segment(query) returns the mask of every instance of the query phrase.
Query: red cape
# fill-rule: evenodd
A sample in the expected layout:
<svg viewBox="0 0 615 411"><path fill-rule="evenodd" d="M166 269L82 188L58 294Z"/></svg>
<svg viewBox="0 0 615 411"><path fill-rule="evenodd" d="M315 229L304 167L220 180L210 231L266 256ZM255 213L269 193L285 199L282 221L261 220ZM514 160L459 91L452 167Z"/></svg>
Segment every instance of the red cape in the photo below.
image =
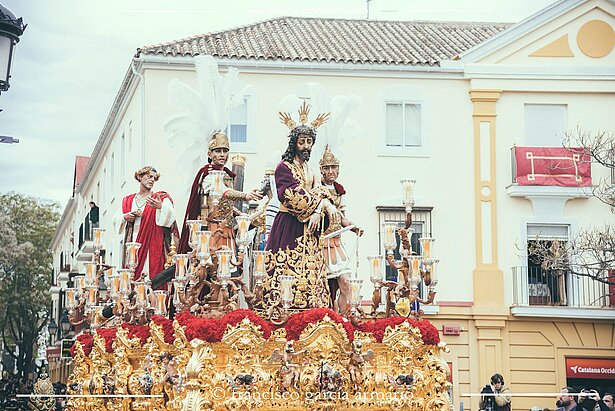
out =
<svg viewBox="0 0 615 411"><path fill-rule="evenodd" d="M201 205L200 202L200 187L203 178L207 176L210 170L224 170L230 177L234 178L236 175L232 171L225 167L219 167L209 163L203 167L198 171L192 184L190 196L188 202L182 229L178 253L183 254L189 252L191 249L189 245L189 239L190 233L187 224L187 220L194 220L199 218Z"/></svg>

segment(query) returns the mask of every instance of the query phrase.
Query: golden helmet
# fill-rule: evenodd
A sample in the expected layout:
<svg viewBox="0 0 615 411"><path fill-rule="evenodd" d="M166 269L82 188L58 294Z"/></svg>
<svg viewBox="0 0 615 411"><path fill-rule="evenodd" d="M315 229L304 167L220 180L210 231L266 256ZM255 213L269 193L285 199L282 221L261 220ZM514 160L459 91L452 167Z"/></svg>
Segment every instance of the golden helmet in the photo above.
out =
<svg viewBox="0 0 615 411"><path fill-rule="evenodd" d="M208 151L212 151L219 148L225 148L230 151L230 145L229 140L226 134L221 131L217 131L212 136L208 146Z"/></svg>
<svg viewBox="0 0 615 411"><path fill-rule="evenodd" d="M329 166L339 166L339 161L331 151L331 150L328 144L327 144L324 151L322 156L319 162L320 167Z"/></svg>

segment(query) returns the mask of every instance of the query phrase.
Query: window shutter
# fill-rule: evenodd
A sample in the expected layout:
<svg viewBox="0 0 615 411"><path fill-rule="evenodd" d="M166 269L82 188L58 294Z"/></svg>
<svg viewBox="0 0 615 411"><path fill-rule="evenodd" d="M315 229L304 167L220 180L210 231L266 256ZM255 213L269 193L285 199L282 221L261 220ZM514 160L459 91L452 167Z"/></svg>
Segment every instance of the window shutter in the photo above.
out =
<svg viewBox="0 0 615 411"><path fill-rule="evenodd" d="M398 103L386 103L386 146L401 147L403 139L403 119L402 104Z"/></svg>
<svg viewBox="0 0 615 411"><path fill-rule="evenodd" d="M417 104L410 104L406 103L404 106L404 116L405 146L410 147L421 147L421 107Z"/></svg>

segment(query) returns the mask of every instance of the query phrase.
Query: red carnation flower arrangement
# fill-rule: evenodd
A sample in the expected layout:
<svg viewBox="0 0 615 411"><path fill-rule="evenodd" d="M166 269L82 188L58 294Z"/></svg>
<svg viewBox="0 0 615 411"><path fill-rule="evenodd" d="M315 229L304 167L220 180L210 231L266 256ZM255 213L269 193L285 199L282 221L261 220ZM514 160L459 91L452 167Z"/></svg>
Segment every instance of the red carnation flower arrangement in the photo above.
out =
<svg viewBox="0 0 615 411"><path fill-rule="evenodd" d="M377 342L382 342L386 328L389 327L394 327L406 321L413 327L420 330L423 342L427 345L436 345L440 342L439 333L433 324L426 320L417 321L407 318L395 316L387 318L364 322L359 325L358 330L373 334Z"/></svg>
<svg viewBox="0 0 615 411"><path fill-rule="evenodd" d="M93 346L93 337L90 333L86 333L79 335L76 339L77 342L78 340L81 344L84 352L86 356L89 356L92 350ZM75 357L76 353L76 343L71 347L70 352L72 357Z"/></svg>
<svg viewBox="0 0 615 411"><path fill-rule="evenodd" d="M128 331L128 338L131 339L135 337L139 338L141 345L145 344L150 335L150 329L148 325L132 325L128 323L124 323L120 326Z"/></svg>
<svg viewBox="0 0 615 411"><path fill-rule="evenodd" d="M347 336L350 341L353 341L354 337L354 328L352 324L337 313L328 308L316 308L296 313L291 315L283 326L286 331L286 336L288 340L295 340L299 339L302 332L309 324L318 322L328 315L332 320L342 325L346 332Z"/></svg>
<svg viewBox="0 0 615 411"><path fill-rule="evenodd" d="M174 333L173 322L169 319L162 316L156 315L152 317L152 321L156 324L162 327L162 330L164 334L164 342L168 344L173 344L174 340Z"/></svg>
<svg viewBox="0 0 615 411"><path fill-rule="evenodd" d="M220 342L228 325L234 326L241 322L244 318L248 318L252 323L260 327L266 340L270 337L273 327L259 316L250 310L243 309L239 309L227 314L221 318L204 318L196 317L187 311L181 312L175 317L180 324L184 327L186 337L189 341L196 338L209 342Z"/></svg>
<svg viewBox="0 0 615 411"><path fill-rule="evenodd" d="M105 340L105 351L108 353L114 353L113 344L116 338L117 328L102 328L97 330L97 335Z"/></svg>

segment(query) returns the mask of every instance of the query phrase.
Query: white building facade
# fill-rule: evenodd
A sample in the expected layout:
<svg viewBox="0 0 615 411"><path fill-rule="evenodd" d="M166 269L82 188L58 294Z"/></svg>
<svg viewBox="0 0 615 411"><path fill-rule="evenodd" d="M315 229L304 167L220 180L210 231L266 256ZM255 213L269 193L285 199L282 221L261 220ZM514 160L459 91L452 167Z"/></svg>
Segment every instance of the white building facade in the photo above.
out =
<svg viewBox="0 0 615 411"><path fill-rule="evenodd" d="M613 220L609 208L580 187L522 186L513 182L512 147L561 147L563 132L579 125L588 130L615 130L615 54L612 50L615 4L610 0L561 1L515 25L435 22L428 23L282 18L240 28L140 49L129 69L80 182L66 208L52 244L57 275L54 315L61 315L62 293L73 273L83 272L82 262L91 260L93 249L87 226L90 200L99 206L99 226L105 229L105 261L117 266L121 260L120 236L113 234L112 216L120 209L122 197L139 189L132 173L142 165L152 165L162 174L154 189L167 191L173 197L180 226L188 200L186 176L178 172L176 154L168 145L162 128L166 120L180 111L168 103L168 84L174 78L196 87L194 54L212 54L222 72L236 66L240 79L251 86L244 105L231 114L231 151L247 155L244 189L258 188L272 151L286 149L288 131L276 115L289 92L308 99L314 96L300 94L315 82L331 95L356 95L363 103L349 115L358 131L344 141L339 180L347 189L348 216L366 230L360 242L360 275L368 285L366 256L383 253L379 228L384 221L403 221L401 178L416 179L415 227L418 233L436 238L434 255L441 260L436 302L426 316L440 328L443 324L459 325L460 335L444 336L452 351L445 356L452 369L454 402L476 411L477 401L462 394L476 392L494 372L501 372L512 389L521 392L549 392L566 385L571 378L566 365L567 358L580 357L612 359L615 312L612 301L605 297L597 302L584 301L581 285L571 278L566 280L567 303L555 305L553 300L537 300L536 290L550 287L531 286L526 244L537 232L566 240L583 228ZM535 403L553 407L554 399L519 398L512 409L528 409ZM610 170L592 163L592 179L611 178ZM369 284L363 292L366 299L372 293ZM318 157L310 160L316 173Z"/></svg>

